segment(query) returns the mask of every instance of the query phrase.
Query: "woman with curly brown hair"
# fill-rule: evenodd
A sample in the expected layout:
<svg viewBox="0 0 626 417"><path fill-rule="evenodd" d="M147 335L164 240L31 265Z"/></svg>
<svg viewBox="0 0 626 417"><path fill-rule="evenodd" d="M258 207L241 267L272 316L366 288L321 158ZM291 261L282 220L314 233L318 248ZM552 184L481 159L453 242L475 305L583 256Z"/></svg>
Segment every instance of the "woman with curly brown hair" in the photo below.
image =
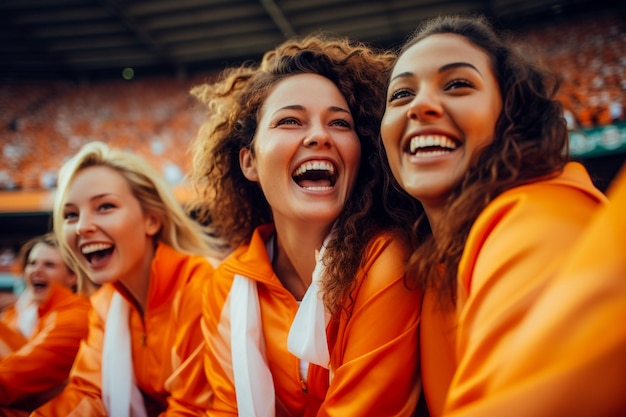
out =
<svg viewBox="0 0 626 417"><path fill-rule="evenodd" d="M422 204L414 229L417 242L409 264L410 273L425 289L420 332L420 345L423 388L430 415L439 416L469 405L497 387L501 373L516 358L508 356L517 334L519 323L549 280L563 262L595 211L607 200L593 185L583 165L568 161L568 135L560 104L553 99L557 83L493 30L483 17L438 17L426 23L404 46L390 76L385 114L381 126L381 137L391 169L400 186ZM508 415L533 415L516 408Z"/></svg>
<svg viewBox="0 0 626 417"><path fill-rule="evenodd" d="M406 287L404 267L409 255L406 222L417 205L409 196L389 188L377 141L384 104L385 74L395 55L343 39L314 35L288 41L267 53L259 65L246 65L228 70L217 84L198 86L193 93L208 105L209 115L193 145L193 174L200 196L195 206L200 219L208 224L217 239L231 242L237 248L219 266L213 279L205 289L204 319L208 349L205 367L213 392L210 416L344 416L348 415L411 416L419 394L417 337L421 292Z"/></svg>

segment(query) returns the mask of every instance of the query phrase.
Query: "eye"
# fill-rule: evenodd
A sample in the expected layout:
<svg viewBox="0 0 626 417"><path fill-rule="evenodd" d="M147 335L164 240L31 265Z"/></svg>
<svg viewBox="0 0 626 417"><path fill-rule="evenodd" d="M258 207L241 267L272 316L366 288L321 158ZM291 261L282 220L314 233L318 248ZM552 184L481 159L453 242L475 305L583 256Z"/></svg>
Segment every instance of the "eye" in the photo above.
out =
<svg viewBox="0 0 626 417"><path fill-rule="evenodd" d="M455 90L463 88L475 88L474 84L470 81L465 79L456 79L449 82L445 85L444 90L448 91L449 90Z"/></svg>
<svg viewBox="0 0 626 417"><path fill-rule="evenodd" d="M293 117L285 117L287 118L283 118L277 121L276 126L285 125L299 125L301 124L299 120Z"/></svg>
<svg viewBox="0 0 626 417"><path fill-rule="evenodd" d="M100 204L97 208L98 211L106 211L112 209L116 207L115 205L107 202Z"/></svg>
<svg viewBox="0 0 626 417"><path fill-rule="evenodd" d="M332 126L336 126L343 127L348 129L352 129L352 125L349 121L342 119L338 119L333 121L329 124Z"/></svg>
<svg viewBox="0 0 626 417"><path fill-rule="evenodd" d="M78 215L76 212L72 211L65 211L63 214L63 219L68 220L73 219L78 217Z"/></svg>
<svg viewBox="0 0 626 417"><path fill-rule="evenodd" d="M404 89L399 89L391 93L388 100L390 102L404 98L409 97L414 94L409 89L403 88Z"/></svg>

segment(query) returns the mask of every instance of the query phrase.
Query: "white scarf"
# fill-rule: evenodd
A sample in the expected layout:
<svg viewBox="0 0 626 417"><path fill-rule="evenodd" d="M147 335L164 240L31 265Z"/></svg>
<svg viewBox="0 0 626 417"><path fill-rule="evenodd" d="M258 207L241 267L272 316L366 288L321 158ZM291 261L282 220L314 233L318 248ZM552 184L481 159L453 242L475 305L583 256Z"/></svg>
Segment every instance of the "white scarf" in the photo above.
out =
<svg viewBox="0 0 626 417"><path fill-rule="evenodd" d="M265 355L265 342L263 337L261 315L256 282L242 275L235 275L229 296L230 304L231 332L230 331L233 372L237 401L238 415L249 417L275 417L275 394L272 376ZM325 246L324 245L318 255L311 285L307 290L291 327L288 339L288 350L300 358L327 368L329 364L329 356L325 329L329 318L322 301L319 286L324 273L322 258ZM273 259L273 238L266 243L268 258Z"/></svg>
<svg viewBox="0 0 626 417"><path fill-rule="evenodd" d="M25 290L18 299L15 305L15 310L17 314L17 326L19 330L27 339L31 338L39 322L39 308L38 303L33 300L33 295L31 290Z"/></svg>
<svg viewBox="0 0 626 417"><path fill-rule="evenodd" d="M324 305L320 285L325 273L325 267L322 260L325 249L325 244L316 255L316 264L312 276L312 281L304 296L293 321L288 336L288 350L300 359L328 369L330 361L326 331L330 315Z"/></svg>
<svg viewBox="0 0 626 417"><path fill-rule="evenodd" d="M116 290L113 295L106 320L102 356L102 399L108 415L114 417L147 417L142 395L135 383L134 367L132 360L132 351L129 324L129 304Z"/></svg>

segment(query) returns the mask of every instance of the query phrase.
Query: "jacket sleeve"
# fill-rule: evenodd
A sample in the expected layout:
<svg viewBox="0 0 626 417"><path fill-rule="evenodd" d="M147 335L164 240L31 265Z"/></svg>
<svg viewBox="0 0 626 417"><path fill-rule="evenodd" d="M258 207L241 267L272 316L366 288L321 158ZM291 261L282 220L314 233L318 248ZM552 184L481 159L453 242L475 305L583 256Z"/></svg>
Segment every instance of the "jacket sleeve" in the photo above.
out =
<svg viewBox="0 0 626 417"><path fill-rule="evenodd" d="M551 184L540 183L527 186L522 190L503 195L486 208L472 228L459 267L457 308L458 322L456 347L457 369L450 386L444 410L450 412L487 396L491 387L498 384L503 371L515 360L510 354L514 349L521 322L558 268L562 265L569 254L575 241L579 238L595 211L604 201L573 187ZM543 323L536 322L538 332ZM538 364L542 362L540 355L536 359Z"/></svg>
<svg viewBox="0 0 626 417"><path fill-rule="evenodd" d="M0 361L19 349L27 343L27 339L17 330L8 325L4 322L0 320ZM0 380L2 376L0 373Z"/></svg>
<svg viewBox="0 0 626 417"><path fill-rule="evenodd" d="M93 297L98 296L98 291L92 297L93 308L89 311L89 328L87 338L81 342L75 361L70 373L69 383L60 394L33 412L32 416L43 417L43 416L52 417L88 415L92 417L107 417L101 398L101 359L103 342L104 324L101 316L102 312L98 310L99 301L93 302Z"/></svg>
<svg viewBox="0 0 626 417"><path fill-rule="evenodd" d="M232 281L228 274L220 274L221 270L218 267L212 280L206 283L203 290L202 321L202 328L205 340L204 361L205 375L211 388L212 394L207 415L214 417L234 417L238 416L234 382L232 370L232 361L229 323L223 323L222 312L226 302Z"/></svg>
<svg viewBox="0 0 626 417"><path fill-rule="evenodd" d="M529 314L519 326L519 331L510 348L510 360L500 374L497 383L490 387L483 396L473 402L459 405L448 415L456 417L515 415L546 417L566 415L576 417L590 416L605 417L623 415L626 408L626 397L623 392L626 375L626 330L622 323L626 315L626 235L626 168L609 192L610 206L601 209L567 258L567 262L536 300ZM570 206L564 203L564 209L569 210Z"/></svg>
<svg viewBox="0 0 626 417"><path fill-rule="evenodd" d="M58 393L59 387L66 383L81 341L87 334L88 322L89 300L81 298L73 298L71 301L45 315L37 330L36 334L19 349L2 359L0 363L0 404L7 405L16 402L28 402L30 407L34 408L32 403L35 398L42 400L47 398L46 393L54 394Z"/></svg>
<svg viewBox="0 0 626 417"><path fill-rule="evenodd" d="M174 303L173 325L176 330L176 339L172 349L173 373L165 383L165 388L169 392L167 409L161 416L203 416L207 409L211 392L204 371L204 339L201 329L202 303L202 292L204 284L212 279L213 273L213 267L207 262L198 264L188 272L189 278L188 284L182 289L180 296Z"/></svg>
<svg viewBox="0 0 626 417"><path fill-rule="evenodd" d="M397 240L387 237L375 240L368 251L365 268L359 274L365 274L348 318L339 320L335 345L331 352L331 381L325 398L317 416L412 416L418 399L421 386L419 375L418 327L420 316L422 291L407 288L404 270L408 250ZM336 332L331 328L329 335Z"/></svg>

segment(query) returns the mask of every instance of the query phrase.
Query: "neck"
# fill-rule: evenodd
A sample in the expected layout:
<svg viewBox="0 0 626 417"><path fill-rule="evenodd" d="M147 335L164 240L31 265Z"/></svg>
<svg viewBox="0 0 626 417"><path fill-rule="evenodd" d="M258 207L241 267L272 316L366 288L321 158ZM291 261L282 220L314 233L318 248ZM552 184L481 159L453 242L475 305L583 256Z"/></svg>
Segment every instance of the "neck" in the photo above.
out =
<svg viewBox="0 0 626 417"><path fill-rule="evenodd" d="M297 300L301 300L312 281L312 275L316 262L315 253L320 249L325 238L328 232L329 228L312 230L311 227L305 228L282 227L278 223L276 226L276 241L273 265L274 270L277 276L283 285Z"/></svg>
<svg viewBox="0 0 626 417"><path fill-rule="evenodd" d="M123 279L120 279L119 283L123 286L127 293L135 302L142 316L147 305L148 292L149 288L151 272L152 261L155 255L156 249L151 240L150 242L147 242L147 248L145 255L131 274Z"/></svg>

